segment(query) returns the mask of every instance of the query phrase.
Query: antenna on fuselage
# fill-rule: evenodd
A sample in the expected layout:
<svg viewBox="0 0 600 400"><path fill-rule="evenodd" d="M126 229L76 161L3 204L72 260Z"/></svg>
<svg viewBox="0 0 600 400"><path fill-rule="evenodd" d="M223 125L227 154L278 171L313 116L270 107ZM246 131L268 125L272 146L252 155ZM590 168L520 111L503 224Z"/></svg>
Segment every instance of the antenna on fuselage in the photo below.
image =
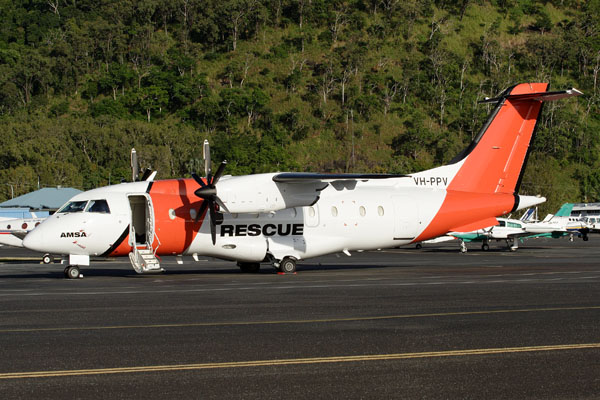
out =
<svg viewBox="0 0 600 400"><path fill-rule="evenodd" d="M132 178L132 182L136 182L138 180L139 174L139 170L137 154L135 148L131 148L131 158Z"/></svg>

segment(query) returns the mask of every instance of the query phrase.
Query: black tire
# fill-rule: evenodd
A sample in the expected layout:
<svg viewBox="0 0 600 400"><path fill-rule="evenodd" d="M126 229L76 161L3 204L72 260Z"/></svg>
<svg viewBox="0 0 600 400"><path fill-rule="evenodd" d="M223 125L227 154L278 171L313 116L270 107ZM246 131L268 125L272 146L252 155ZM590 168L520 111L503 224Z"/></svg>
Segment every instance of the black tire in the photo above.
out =
<svg viewBox="0 0 600 400"><path fill-rule="evenodd" d="M484 251L488 251L489 249L489 244L485 243L483 243L482 246L482 250Z"/></svg>
<svg viewBox="0 0 600 400"><path fill-rule="evenodd" d="M242 273L257 273L260 269L260 263L250 263L238 262L237 264L240 269Z"/></svg>
<svg viewBox="0 0 600 400"><path fill-rule="evenodd" d="M68 279L75 279L79 278L80 272L79 267L75 266L68 266L65 270L65 274Z"/></svg>
<svg viewBox="0 0 600 400"><path fill-rule="evenodd" d="M53 256L49 254L45 254L42 259L42 262L45 264L49 264L54 262L54 260Z"/></svg>
<svg viewBox="0 0 600 400"><path fill-rule="evenodd" d="M589 239L590 238L586 235L582 237L583 241L588 241Z"/></svg>
<svg viewBox="0 0 600 400"><path fill-rule="evenodd" d="M415 247L417 249L421 249L422 248L422 244L421 243L417 243Z"/></svg>
<svg viewBox="0 0 600 400"><path fill-rule="evenodd" d="M296 262L293 258L287 257L285 257L280 263L279 268L280 272L286 273L295 273L296 271Z"/></svg>

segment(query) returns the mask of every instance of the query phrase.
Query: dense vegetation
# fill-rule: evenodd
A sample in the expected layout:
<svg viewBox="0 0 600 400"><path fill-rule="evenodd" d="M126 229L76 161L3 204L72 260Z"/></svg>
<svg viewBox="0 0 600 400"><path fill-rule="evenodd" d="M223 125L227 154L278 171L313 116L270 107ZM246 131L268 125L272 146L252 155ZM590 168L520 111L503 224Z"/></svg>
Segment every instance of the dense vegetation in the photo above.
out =
<svg viewBox="0 0 600 400"><path fill-rule="evenodd" d="M561 0L346 0L0 0L0 118L3 149L0 153L0 200L43 186L63 185L87 189L129 178L129 149L136 146L143 165L158 169L160 178L183 176L201 169L201 143L206 137L211 141L214 160L229 159L228 174L282 170L319 171L412 172L447 162L473 138L489 112L489 106L476 104L485 96L494 96L510 85L523 81L549 81L553 88L577 87L586 93L580 98L547 104L521 192L548 196L548 211L564 201L600 201L600 81L600 0Z"/></svg>

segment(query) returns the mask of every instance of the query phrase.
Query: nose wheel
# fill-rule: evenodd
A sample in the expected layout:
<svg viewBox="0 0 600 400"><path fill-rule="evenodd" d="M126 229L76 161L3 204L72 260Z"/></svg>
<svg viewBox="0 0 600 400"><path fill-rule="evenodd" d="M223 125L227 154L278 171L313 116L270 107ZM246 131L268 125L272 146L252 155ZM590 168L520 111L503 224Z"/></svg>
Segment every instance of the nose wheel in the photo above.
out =
<svg viewBox="0 0 600 400"><path fill-rule="evenodd" d="M71 279L76 279L80 277L80 270L78 266L67 266L64 270L64 274L66 278Z"/></svg>

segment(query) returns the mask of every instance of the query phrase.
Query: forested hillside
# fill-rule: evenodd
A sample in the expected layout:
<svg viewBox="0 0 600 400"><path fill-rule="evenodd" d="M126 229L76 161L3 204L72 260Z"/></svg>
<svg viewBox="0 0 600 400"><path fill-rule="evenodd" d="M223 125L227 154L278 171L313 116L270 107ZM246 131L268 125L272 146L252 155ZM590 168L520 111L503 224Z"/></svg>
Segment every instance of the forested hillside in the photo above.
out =
<svg viewBox="0 0 600 400"><path fill-rule="evenodd" d="M129 178L129 148L136 147L142 164L158 170L160 178L188 176L191 171L201 171L201 142L206 138L211 141L214 161L229 160L228 174L283 170L355 172L412 172L446 163L467 144L477 132L491 108L476 101L496 95L510 85L524 81L549 81L554 89L576 87L586 94L579 98L547 104L520 193L548 196L547 212L565 201L600 201L600 81L600 0L471 0L346 0L0 0L0 125L3 139L0 155L0 201L42 186L71 186L87 189Z"/></svg>

